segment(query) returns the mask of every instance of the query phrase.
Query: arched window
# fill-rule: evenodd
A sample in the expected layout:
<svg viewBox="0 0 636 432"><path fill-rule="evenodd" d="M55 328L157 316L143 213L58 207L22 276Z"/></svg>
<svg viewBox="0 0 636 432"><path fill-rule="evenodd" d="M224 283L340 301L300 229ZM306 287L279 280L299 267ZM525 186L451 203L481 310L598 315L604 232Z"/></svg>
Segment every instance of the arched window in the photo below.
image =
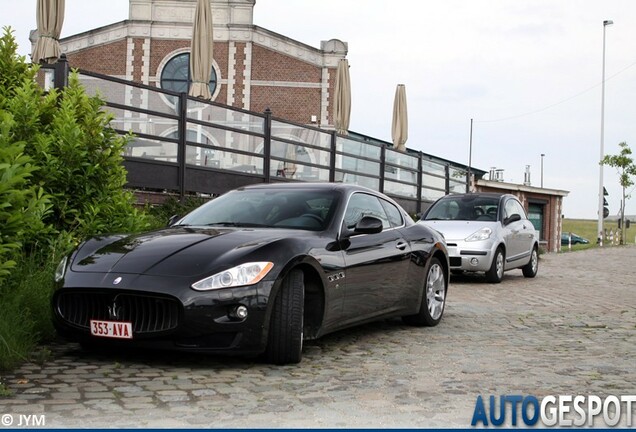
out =
<svg viewBox="0 0 636 432"><path fill-rule="evenodd" d="M181 53L170 59L162 70L160 82L162 88L168 90L179 92L188 92L191 82L190 69L189 67L190 53ZM213 66L211 69L209 85L211 94L214 94L217 84L217 75Z"/></svg>

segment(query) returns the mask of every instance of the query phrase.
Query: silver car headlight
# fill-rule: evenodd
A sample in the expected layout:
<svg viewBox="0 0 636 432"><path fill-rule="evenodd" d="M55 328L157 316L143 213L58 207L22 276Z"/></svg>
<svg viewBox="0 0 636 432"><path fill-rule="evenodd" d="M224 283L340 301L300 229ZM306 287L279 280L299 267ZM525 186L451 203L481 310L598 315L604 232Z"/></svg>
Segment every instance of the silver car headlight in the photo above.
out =
<svg viewBox="0 0 636 432"><path fill-rule="evenodd" d="M64 278L68 261L68 257L66 255L60 262L56 268L54 275L54 280L55 282L59 282Z"/></svg>
<svg viewBox="0 0 636 432"><path fill-rule="evenodd" d="M242 286L246 286L255 284L262 280L269 272L273 267L273 262L252 262L242 264L215 274L192 284L192 288L196 290L202 291Z"/></svg>
<svg viewBox="0 0 636 432"><path fill-rule="evenodd" d="M481 241L489 239L492 233L492 229L487 227L484 227L472 234L464 240L468 242L475 241Z"/></svg>

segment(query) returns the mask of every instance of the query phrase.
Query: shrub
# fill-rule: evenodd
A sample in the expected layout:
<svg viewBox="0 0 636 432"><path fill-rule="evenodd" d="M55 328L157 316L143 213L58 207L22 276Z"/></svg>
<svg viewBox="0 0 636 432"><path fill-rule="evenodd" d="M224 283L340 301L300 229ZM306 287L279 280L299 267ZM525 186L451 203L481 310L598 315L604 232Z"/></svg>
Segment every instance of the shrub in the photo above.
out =
<svg viewBox="0 0 636 432"><path fill-rule="evenodd" d="M86 237L114 231L138 231L148 227L148 217L135 207L132 193L124 189L126 178L122 154L128 138L119 136L109 125L113 117L102 109L103 101L87 95L74 73L67 88L46 93L34 82L38 67L27 64L25 58L17 55L17 47L10 28L5 28L0 43L0 227L0 362L0 369L5 369L26 358L36 343L52 335L49 304L53 286L53 272L62 255L68 252L71 246Z"/></svg>

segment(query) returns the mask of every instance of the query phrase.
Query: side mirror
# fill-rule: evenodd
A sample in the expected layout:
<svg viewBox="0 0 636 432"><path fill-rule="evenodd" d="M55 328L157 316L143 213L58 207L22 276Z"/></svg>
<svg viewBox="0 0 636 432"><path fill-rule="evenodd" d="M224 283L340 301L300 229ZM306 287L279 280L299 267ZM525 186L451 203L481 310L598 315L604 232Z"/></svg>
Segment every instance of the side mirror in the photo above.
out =
<svg viewBox="0 0 636 432"><path fill-rule="evenodd" d="M383 226L381 220L375 217L371 216L364 216L356 225L354 229L354 234L373 234L382 232Z"/></svg>
<svg viewBox="0 0 636 432"><path fill-rule="evenodd" d="M518 214L514 214L509 217L505 219L504 220L504 225L507 225L514 222L519 221L521 220L521 216Z"/></svg>
<svg viewBox="0 0 636 432"><path fill-rule="evenodd" d="M181 217L177 214L173 214L169 219L167 223L167 226L170 227L174 225L180 218Z"/></svg>

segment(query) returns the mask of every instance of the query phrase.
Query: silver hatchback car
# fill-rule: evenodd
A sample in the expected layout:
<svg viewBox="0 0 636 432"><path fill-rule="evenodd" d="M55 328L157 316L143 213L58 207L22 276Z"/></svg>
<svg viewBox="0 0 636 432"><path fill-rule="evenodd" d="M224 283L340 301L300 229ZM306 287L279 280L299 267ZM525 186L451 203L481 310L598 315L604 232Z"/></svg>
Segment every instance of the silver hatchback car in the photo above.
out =
<svg viewBox="0 0 636 432"><path fill-rule="evenodd" d="M504 271L521 268L524 277L535 277L538 270L538 238L534 227L527 217L523 207L515 196L507 194L481 193L447 195L437 200L423 215L419 222L435 229L443 234L446 240L452 273L465 271L474 272L485 272L487 281L498 284L502 279Z"/></svg>

